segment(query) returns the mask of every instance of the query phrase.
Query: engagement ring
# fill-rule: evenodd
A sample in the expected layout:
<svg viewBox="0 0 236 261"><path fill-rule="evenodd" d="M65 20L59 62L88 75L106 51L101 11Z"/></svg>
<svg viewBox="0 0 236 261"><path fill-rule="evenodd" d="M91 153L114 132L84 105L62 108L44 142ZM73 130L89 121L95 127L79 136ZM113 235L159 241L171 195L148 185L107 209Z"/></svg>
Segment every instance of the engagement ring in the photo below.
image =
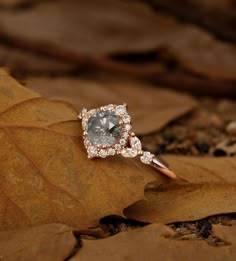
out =
<svg viewBox="0 0 236 261"><path fill-rule="evenodd" d="M169 168L167 164L162 161L153 154L147 151L143 151L141 142L132 131L131 118L127 111L127 107L126 104L120 105L109 104L95 109L88 110L84 108L79 115L78 118L82 120L83 135L84 143L89 158L99 157L104 158L118 154L128 158L138 158L145 164L150 165L165 175L176 180L176 174Z"/></svg>

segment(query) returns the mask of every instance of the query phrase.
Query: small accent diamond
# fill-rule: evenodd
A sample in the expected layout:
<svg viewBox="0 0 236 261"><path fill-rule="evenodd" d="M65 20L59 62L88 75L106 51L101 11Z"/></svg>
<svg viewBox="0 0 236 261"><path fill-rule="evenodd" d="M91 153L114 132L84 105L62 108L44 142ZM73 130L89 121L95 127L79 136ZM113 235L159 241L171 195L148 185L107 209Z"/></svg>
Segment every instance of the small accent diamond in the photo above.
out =
<svg viewBox="0 0 236 261"><path fill-rule="evenodd" d="M125 148L127 149L123 149L121 152L121 155L125 157L132 157L130 158L135 157L136 157L138 153L137 150L135 150L131 148Z"/></svg>
<svg viewBox="0 0 236 261"><path fill-rule="evenodd" d="M131 147L137 149L138 151L142 150L142 148L141 141L135 136L136 137L131 137L130 139L130 143Z"/></svg>
<svg viewBox="0 0 236 261"><path fill-rule="evenodd" d="M121 145L119 144L115 144L115 149L117 150L121 149Z"/></svg>
<svg viewBox="0 0 236 261"><path fill-rule="evenodd" d="M90 145L90 141L88 139L84 139L84 143L86 147L87 146Z"/></svg>
<svg viewBox="0 0 236 261"><path fill-rule="evenodd" d="M89 149L88 150L89 156L93 157L96 156L97 156L97 151L95 147L91 146L87 148Z"/></svg>
<svg viewBox="0 0 236 261"><path fill-rule="evenodd" d="M141 161L146 164L150 164L152 161L154 157L154 154L151 153L147 151L144 151L142 156L140 158Z"/></svg>
<svg viewBox="0 0 236 261"><path fill-rule="evenodd" d="M116 112L118 115L126 113L126 107L123 105L118 105L116 108Z"/></svg>
<svg viewBox="0 0 236 261"><path fill-rule="evenodd" d="M104 158L108 155L107 154L106 150L102 149L99 151L99 156L103 158Z"/></svg>
<svg viewBox="0 0 236 261"><path fill-rule="evenodd" d="M126 124L125 126L125 130L128 131L132 130L131 129L131 125L130 124Z"/></svg>
<svg viewBox="0 0 236 261"><path fill-rule="evenodd" d="M121 145L125 145L126 143L125 139L120 139L120 143Z"/></svg>
<svg viewBox="0 0 236 261"><path fill-rule="evenodd" d="M130 123L131 119L131 117L127 114L128 115L124 115L123 118L123 122L126 123Z"/></svg>
<svg viewBox="0 0 236 261"><path fill-rule="evenodd" d="M128 138L129 134L128 132L124 132L122 136L124 139Z"/></svg>
<svg viewBox="0 0 236 261"><path fill-rule="evenodd" d="M111 155L115 155L115 150L111 148L108 150L108 154Z"/></svg>

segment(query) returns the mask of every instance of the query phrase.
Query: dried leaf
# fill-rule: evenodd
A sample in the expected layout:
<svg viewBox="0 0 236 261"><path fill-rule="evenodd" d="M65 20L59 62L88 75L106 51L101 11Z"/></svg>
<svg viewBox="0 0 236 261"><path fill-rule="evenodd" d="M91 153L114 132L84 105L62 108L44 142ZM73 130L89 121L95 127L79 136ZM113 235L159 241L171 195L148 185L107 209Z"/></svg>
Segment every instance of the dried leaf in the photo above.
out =
<svg viewBox="0 0 236 261"><path fill-rule="evenodd" d="M81 0L71 0L67 1L61 1L56 4L52 3L42 3L31 9L16 13L10 13L5 11L1 12L0 25L1 23L1 34L7 39L13 41L16 45L23 46L77 63L88 65L94 58L93 65L98 66L105 62L96 58L107 57L127 53L144 53L149 51L166 49L178 62L183 67L195 73L210 77L231 80L236 80L236 49L234 45L227 43L218 40L206 32L192 25L183 24L170 17L159 14L153 11L150 7L143 3L111 0L99 0L95 1Z"/></svg>
<svg viewBox="0 0 236 261"><path fill-rule="evenodd" d="M57 261L65 260L65 258L69 256L73 249L76 244L76 240L72 233L72 230L68 227L64 225L60 224L49 224L45 225L36 227L13 231L0 232L0 259L10 261L33 261L31 260L40 261L49 261L53 260Z"/></svg>
<svg viewBox="0 0 236 261"><path fill-rule="evenodd" d="M166 159L175 170L179 177L187 181L187 182L195 184L196 183L236 183L236 177L235 173L236 169L236 162L235 157L225 157L221 158L215 157L196 157L174 156L165 156Z"/></svg>
<svg viewBox="0 0 236 261"><path fill-rule="evenodd" d="M98 0L94 1L80 0L70 0L65 2L61 1L56 4L52 3L41 3L34 8L27 11L12 14L8 12L2 12L0 21L2 26L2 30L11 34L25 37L30 42L45 42L49 48L56 46L57 50L62 50L66 49L71 52L78 53L85 55L97 55L112 54L117 51L121 52L134 51L146 51L155 48L159 37L156 33L157 32L154 26L159 21L149 7L141 3L132 4L113 0ZM106 11L103 7L106 6Z"/></svg>
<svg viewBox="0 0 236 261"><path fill-rule="evenodd" d="M3 76L0 85L1 94L0 103L5 110L0 114L0 139L1 145L0 156L1 182L0 191L0 229L12 229L53 222L59 222L80 228L96 225L101 217L112 214L122 215L123 208L144 197L144 188L147 183L160 178L154 170L134 161L118 157L113 157L104 160L99 159L91 161L87 157L82 141L82 129L76 122L71 120L76 118L76 111L66 103L50 101L43 98L30 98L38 95L23 87L0 71ZM71 132L78 133L76 137L71 136Z"/></svg>
<svg viewBox="0 0 236 261"><path fill-rule="evenodd" d="M207 216L225 213L232 213L236 211L235 203L236 201L236 184L216 184L191 184L170 186L166 185L153 190L146 193L147 200L140 201L127 208L124 212L127 217L147 222L157 222L168 223L184 221L191 221L207 217Z"/></svg>
<svg viewBox="0 0 236 261"><path fill-rule="evenodd" d="M187 95L178 93L174 91L164 89L128 81L114 81L114 79L107 82L103 82L73 78L60 78L56 79L44 78L31 78L27 80L28 86L48 97L53 97L66 99L74 104L80 110L84 107L91 108L112 103L123 104L125 101L129 107L129 111L132 117L132 125L136 134L144 134L159 130L170 122L190 111L197 105L196 101L191 97Z"/></svg>
<svg viewBox="0 0 236 261"><path fill-rule="evenodd" d="M25 88L18 83L3 70L0 69L0 112L2 112L15 104L32 98L39 97L41 96L39 94L35 92Z"/></svg>
<svg viewBox="0 0 236 261"><path fill-rule="evenodd" d="M236 80L236 66L235 62L236 58L236 50L235 45L231 44L227 44L215 39L212 35L193 26L186 26L178 28L180 29L171 35L167 45L169 49L177 59L182 66L186 68L186 69L195 73L207 76L207 77L226 80Z"/></svg>
<svg viewBox="0 0 236 261"><path fill-rule="evenodd" d="M167 184L160 185L158 182L157 186L152 185L151 189L146 191L146 196L147 200L140 201L127 208L124 212L127 217L147 222L157 222L168 223L182 221L188 221L200 219L212 215L236 212L236 176L235 178L236 163L235 158L203 158L197 157L171 156L170 157L166 157L168 161L175 170L178 176L186 181L185 183Z"/></svg>
<svg viewBox="0 0 236 261"><path fill-rule="evenodd" d="M75 66L65 62L60 61L56 59L50 58L50 57L27 51L18 49L13 49L15 48L0 45L0 66L8 67L12 71L17 73L21 72L22 73L39 73L43 72L52 73L62 73L69 72L75 70Z"/></svg>
<svg viewBox="0 0 236 261"><path fill-rule="evenodd" d="M151 260L175 260L179 261L186 260L214 260L218 261L227 260L235 260L236 256L236 242L235 240L236 226L230 227L222 226L220 225L214 226L213 232L215 236L227 241L228 245L217 247L210 245L205 241L201 240L194 240L190 241L182 240L177 240L174 238L175 234L173 230L162 224L154 224L142 228L127 232L123 232L109 238L93 241L95 240L83 240L83 246L71 260L72 261L77 261L91 260L95 259L104 261L108 260L112 260L116 261L121 260Z"/></svg>

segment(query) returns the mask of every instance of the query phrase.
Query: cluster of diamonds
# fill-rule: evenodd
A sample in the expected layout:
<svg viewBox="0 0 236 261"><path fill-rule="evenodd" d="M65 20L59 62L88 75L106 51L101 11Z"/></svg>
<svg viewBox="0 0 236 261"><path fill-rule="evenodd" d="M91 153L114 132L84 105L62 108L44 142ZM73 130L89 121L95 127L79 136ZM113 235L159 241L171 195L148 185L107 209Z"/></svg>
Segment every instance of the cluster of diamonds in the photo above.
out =
<svg viewBox="0 0 236 261"><path fill-rule="evenodd" d="M153 161L154 155L147 151L143 151L142 148L141 141L135 135L131 130L131 118L127 111L126 104L120 105L109 104L109 105L100 107L96 109L88 110L84 108L78 116L82 121L83 135L85 148L87 149L88 158L100 157L104 158L111 155L120 154L125 157L131 158L135 157L139 155L142 162L149 165Z"/></svg>
<svg viewBox="0 0 236 261"><path fill-rule="evenodd" d="M155 157L155 155L147 151L145 151L142 153L142 157L141 155L140 159L144 164L151 164L153 160Z"/></svg>
<svg viewBox="0 0 236 261"><path fill-rule="evenodd" d="M110 105L103 106L96 109L88 110L84 108L78 116L82 121L83 135L85 148L87 149L88 156L89 158L100 157L104 158L110 155L120 154L124 154L125 148L131 136L131 118L127 111L126 104L120 105L108 104Z"/></svg>

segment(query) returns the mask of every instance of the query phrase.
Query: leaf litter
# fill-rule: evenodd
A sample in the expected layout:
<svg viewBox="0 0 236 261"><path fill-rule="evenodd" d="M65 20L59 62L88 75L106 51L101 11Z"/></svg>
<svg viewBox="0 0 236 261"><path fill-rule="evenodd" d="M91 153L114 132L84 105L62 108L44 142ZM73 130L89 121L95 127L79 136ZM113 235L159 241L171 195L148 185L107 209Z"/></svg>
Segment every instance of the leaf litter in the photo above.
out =
<svg viewBox="0 0 236 261"><path fill-rule="evenodd" d="M162 122L162 124L153 126L149 122L149 131L145 132L145 128L137 127L141 134L155 132L141 138L145 147L156 153L166 154L170 153L192 155L190 158L175 156L166 156L167 159L185 182L178 182L175 184L154 174L157 182L151 184L146 188L145 193L146 198L130 206L128 209L135 209L129 213L128 216L145 221L151 221L161 219L163 223L167 223L170 229L162 224L158 228L154 225L150 230L156 231L155 236L158 236L158 245L163 241L159 237L157 230L161 231L170 238L166 243L165 248L169 247L173 250L166 254L173 255L176 259L175 248L172 249L171 244L176 244L176 240L185 241L191 240L191 245L187 244L181 253L182 245L179 249L178 253L181 257L185 257L189 254L192 257L196 252L199 242L200 242L202 252L198 251L202 257L209 260L209 256L217 258L226 258L227 254L231 254L227 258L228 261L235 257L235 247L232 251L234 244L235 215L230 213L234 212L235 192L234 166L235 144L234 129L232 132L232 127L235 120L235 103L224 100L214 101L210 101L210 99L195 101L189 97L184 101L188 103L186 108L177 112L175 116L173 112L167 122ZM3 122L3 129L8 131L2 133L3 145L7 144L7 138L11 137L11 141L14 145L15 141L20 144L20 131L22 130L22 144L28 142L34 142L28 133L41 130L51 130L54 136L63 135L77 142L81 135L78 130L80 127L78 123L74 118L78 111L72 107L67 102L55 101L51 101L34 92L28 90L24 88L11 78L4 72L0 70L0 93L2 93L0 106L1 112L1 125ZM164 45L168 46L168 56L167 61L174 58L179 64L183 68L189 72L206 76L211 78L210 82L216 78L222 79L226 81L234 79L234 70L229 57L233 57L235 51L232 45L217 40L209 34L193 26L183 24L168 16L156 13L155 18L162 22L169 28L173 39L177 36L179 41L177 45L173 46L169 40L163 41ZM88 240L108 236L120 232L124 232L114 236L117 243L118 247L124 243L119 241L119 235L123 234L127 231L127 243L132 251L136 246L132 245L132 241L137 240L138 236L134 233L134 237L130 240L130 232L133 232L142 233L135 229L142 227L143 231L148 230L150 226L146 226L147 222L136 221L124 218L126 214L127 208L124 213L118 211L122 217L113 216L100 220L104 223L99 226L102 228L85 229L79 230L81 223L85 226L98 224L99 218L97 217L85 224L82 216L78 223L74 224L72 220L62 212L61 213L54 196L48 200L53 199L56 207L56 211L60 217L56 217L50 216L50 222L62 222L64 217L66 221L72 228L61 225L44 225L37 228L39 234L44 231L43 226L47 226L58 229L65 228L65 232L60 233L59 237L52 236L52 240L49 244L46 252L47 256L43 256L43 260L51 260L54 249L60 247L61 241L61 235L67 235L70 243L62 246L56 258L68 260L80 258L82 249L82 259L87 260L94 252L97 257L102 258L103 253L100 252L115 254L105 250L107 246L102 243L107 242L109 247L109 241L93 241L91 244ZM26 204L23 208L23 212L19 209L16 213L14 203L16 195L9 193L14 200L12 202L5 191L10 192L10 187L19 184L19 177L12 172L9 167L7 174L2 176L7 179L2 183L10 186L2 189L2 198L7 202L0 211L1 215L3 212L2 226L6 229L11 231L0 232L0 238L7 246L11 245L15 247L16 252L12 251L8 256L10 260L29 260L35 259L35 255L40 257L43 252L41 246L45 243L44 239L37 242L33 241L29 249L24 245L22 250L19 242L24 244L24 241L17 238L17 243L13 241L10 242L5 239L11 232L13 236L19 232L19 238L25 237L26 230L30 234L32 228L27 228L13 232L12 229L31 226L31 219L38 224L43 224L49 222L44 220L39 221L37 217L31 216L34 210L31 211ZM22 65L23 71L40 72L40 74L45 66L44 72L50 72L51 68L57 68L53 71L57 73L64 72L73 71L75 67L74 59L71 65L71 57L65 50L66 61L70 60L68 64L63 62L61 64L57 63L55 57L61 53L56 51L55 56L51 54L54 58L43 55L41 61L36 67L32 67L34 59L38 59L40 51L45 54L45 49L39 50L36 44L33 48L37 53L32 52L30 55L20 55L16 52L11 56L6 57L2 64L9 62L10 67L15 67L17 72L19 69L19 63L23 62L26 66L24 69ZM48 78L42 80L42 90L46 92L46 86L49 86L49 81L52 89L48 90L48 95L54 98L56 93L60 97L63 93L57 92L54 84L55 78L51 82ZM18 44L15 40L19 40L19 46L25 48L23 40L24 36L19 38L14 34L7 34L11 31L3 31L3 36L11 40L13 44ZM140 46L133 48L131 43L129 52L136 52L135 48L138 47L138 53L143 54L153 51L147 43L142 42ZM27 169L28 163L21 166L18 164L21 159L22 155L19 157L22 151L21 149L18 154L12 155L14 159L14 168L21 170L20 174ZM104 54L109 60L126 54L127 50L118 50L112 53ZM201 245L203 241L200 239L205 239L210 245L217 246L221 246L219 253L211 248ZM147 204L146 216L143 220L142 211L140 217L140 207L137 208L141 201L141 208L143 208L143 204ZM157 70L161 69L150 63L150 67L144 67L147 69L145 73ZM200 158L199 155L216 156L232 156L221 158ZM78 102L72 97L68 97L69 100L79 104L84 103L85 99ZM24 214L25 209L30 213L30 217L27 223L27 218ZM151 14L150 10L143 8L152 20L154 18ZM184 41L180 41L182 33L185 36L189 34L191 38L186 37ZM201 44L196 44L194 40L194 34L197 39L201 39ZM127 258L127 253L121 248L120 254ZM181 104L171 103L175 109L180 108ZM91 106L99 100L88 101L88 106ZM229 53L225 57L214 55L214 53L218 54L225 53ZM129 11L129 15L139 10L138 4L135 10ZM40 141L45 140L45 135L38 135ZM153 244L157 238L155 237L152 241L151 247L149 252L151 253ZM40 83L41 79L33 79L32 87L36 81ZM209 47L212 51L208 56L205 55ZM124 14L123 4L120 4L120 11ZM99 82L100 89L107 84ZM140 172L150 173L149 169L142 170ZM91 250L89 250L89 254L85 252L90 244ZM160 88L156 95L163 95ZM49 138L49 144L52 145L53 138ZM25 120L22 122L21 115L25 115ZM67 78L63 83L64 84L72 79ZM178 205L178 209L174 208L171 204ZM158 110L166 110L161 105ZM167 206L161 205L162 202L167 202ZM182 52L183 49L191 50L188 52ZM164 212L171 213L170 215L163 215ZM171 31L176 28L176 35ZM155 43L156 47L160 48L159 43ZM196 197L200 198L202 195L202 200L198 201ZM6 184L10 179L12 184ZM30 235L25 238L30 241ZM60 156L65 152L59 151ZM26 8L24 14L29 13ZM32 42L28 41L28 48ZM186 254L186 247L190 250ZM91 81L86 85L88 86L92 84ZM57 143L62 142L60 137ZM61 200L61 197L57 197L56 200ZM183 192L187 197L181 196ZM154 253L150 258L156 257ZM100 243L101 249L97 249ZM182 127L187 125L186 130ZM80 249L82 244L85 248ZM2 159L7 158L5 154ZM13 215L17 213L14 220ZM24 197L24 190L21 195ZM136 73L139 71L135 67ZM36 181L32 179L32 184ZM36 235L33 231L32 236ZM229 213L224 216L223 213ZM108 237L109 240L114 238ZM38 10L35 4L36 9L31 10ZM161 40L165 40L165 36ZM196 108L197 102L199 106ZM32 107L32 111L28 109ZM179 121L175 121L177 117ZM164 127L168 124L168 128ZM4 136L7 132L8 136ZM69 160L69 156L65 159ZM47 234L44 238L48 238ZM5 49L2 50L5 54ZM11 151L8 145L9 152ZM169 216L172 216L172 221ZM155 251L157 246L155 244ZM1 250L2 253L7 254ZM190 53L194 54L189 56ZM147 44L145 48L142 48ZM108 63L108 66L112 65ZM142 102L142 99L138 100ZM54 147L53 149L60 147ZM50 159L53 161L53 157ZM144 186L141 188L144 190ZM140 243L143 245L143 241ZM143 45L143 47L139 49Z"/></svg>
<svg viewBox="0 0 236 261"><path fill-rule="evenodd" d="M109 209L106 213L106 202L99 202L105 205L99 205L100 212L89 204L84 197L85 190L80 194L75 190L83 188L74 180L79 178L80 183L82 173L87 173L88 166L92 166L92 161L83 168L81 162L86 162L86 155L82 156L84 152L79 152L79 146L75 146L72 159L70 154L75 142L82 135L77 132L79 125L74 119L77 111L66 102L51 101L42 97L36 93L24 88L1 70L2 82L1 89L1 99L4 101L1 114L2 138L5 154L1 156L2 171L2 213L1 228L7 230L54 222L62 222L72 227L79 243L81 233L85 234L82 249L76 242L68 255L69 259L80 255L80 251L84 249L84 240L98 237L99 234L80 230L88 226L96 226L102 217L113 214L129 217L140 221L127 220L123 218L117 220L111 217L110 221L101 225L100 236L105 236L137 227L143 226L150 222L172 223L171 227L175 230L170 233L176 238L187 239L191 238L183 227L179 229L177 221L183 221L198 220L197 222L192 221L192 227L198 228L191 237L206 238L212 245L220 245L228 242L217 238L212 233L212 225L207 225L210 221L199 220L208 216L224 213L231 213L235 211L234 205L235 199L234 163L233 158L229 158L225 161L214 158L204 158L177 156L166 156L168 160L181 178L186 181L174 184L165 178L153 173L150 169L143 166L135 167L118 159L112 158L112 169L106 165L106 161L99 161L95 162L97 170L101 166L103 173L113 172L116 165L120 167L125 176L119 174L119 181L125 180L125 185L129 187L129 194L132 189L132 183L127 182L127 174L131 179L131 168L136 180L133 186L137 199L134 200L134 193L130 194L133 199L128 202L126 190L121 191L122 195L126 192L123 206L118 204L115 197L113 203L117 211L112 211L110 202ZM86 206L87 217L77 207L67 208L74 202L68 197L70 193L81 202L82 206ZM137 189L139 188L141 198L145 186L139 187L155 180L156 181L148 186L145 192L146 198L132 205L138 198ZM77 161L78 156L80 159L80 165L76 165L70 170L67 166L73 166L73 161ZM99 188L108 181L103 180L99 185L93 177L93 181ZM23 112L26 117L22 123L20 116ZM71 173L70 179L74 177L71 184L66 173ZM14 166L16 172L11 168L10 177L8 172L10 166ZM86 182L88 182L88 177L92 178L91 173L86 175ZM10 162L4 159L14 159L14 165ZM123 207L130 205L122 214ZM97 197L92 200L97 202L98 194L94 193ZM154 207L148 208L159 199ZM147 202L146 212L142 210ZM114 188L119 186L116 179ZM35 167L39 174L31 170ZM38 183L39 190L33 185ZM57 108L60 113L53 113ZM220 170L229 168L224 173ZM34 205L40 212L35 212ZM24 256L27 251L19 253ZM147 177L143 180L144 171ZM76 175L76 171L80 172L80 176ZM101 213L96 217L93 213ZM68 163L62 166L60 162ZM63 210L58 204L63 204ZM57 189L62 190L58 195ZM42 104L44 109L40 106L36 103ZM66 155L64 148L68 148ZM100 198L105 200L106 195ZM16 205L22 208L17 210ZM27 107L33 109L27 111ZM55 239L54 244L59 241ZM169 204L159 204L165 202ZM180 196L184 193L184 197ZM88 211L92 211L90 215Z"/></svg>
<svg viewBox="0 0 236 261"><path fill-rule="evenodd" d="M236 47L232 44L223 42L217 39L207 32L191 24L183 24L172 17L155 12L145 3L137 2L127 2L111 0L99 0L95 1L87 0L70 0L65 2L61 1L55 5L52 1L41 3L33 8L14 13L5 10L1 12L1 16L0 20L1 28L0 33L2 37L17 46L43 53L79 65L89 65L97 67L107 68L111 65L115 69L116 65L109 63L109 57L113 55L129 53L141 53L149 51L166 49L172 58L177 61L180 67L197 75L200 75L214 79L219 79L227 81L235 81L235 67ZM150 73L155 73L152 68ZM105 11L103 6L106 6Z"/></svg>

